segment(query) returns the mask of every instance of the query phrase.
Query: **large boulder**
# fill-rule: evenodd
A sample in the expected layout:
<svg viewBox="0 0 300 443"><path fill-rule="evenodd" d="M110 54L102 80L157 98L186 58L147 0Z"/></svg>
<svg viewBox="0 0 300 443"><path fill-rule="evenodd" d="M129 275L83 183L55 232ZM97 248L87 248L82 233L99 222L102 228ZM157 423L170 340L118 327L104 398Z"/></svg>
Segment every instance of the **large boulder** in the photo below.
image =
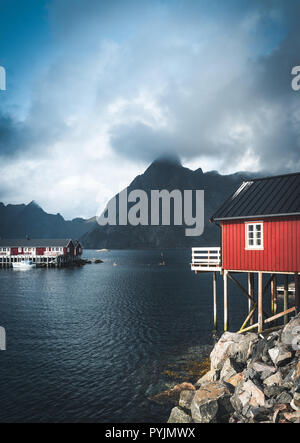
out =
<svg viewBox="0 0 300 443"><path fill-rule="evenodd" d="M169 423L190 423L192 422L192 418L185 412L181 409L177 407L174 407L171 412L168 422Z"/></svg>
<svg viewBox="0 0 300 443"><path fill-rule="evenodd" d="M220 380L225 380L225 381L233 377L239 373L243 370L243 365L239 363L235 363L237 362L235 360L231 358L227 358L224 362L223 367L220 373Z"/></svg>
<svg viewBox="0 0 300 443"><path fill-rule="evenodd" d="M211 382L204 385L197 391L192 402L191 411L194 422L199 423L219 423L228 422L233 409L230 402L231 392L228 386L220 382Z"/></svg>
<svg viewBox="0 0 300 443"><path fill-rule="evenodd" d="M240 383L236 389L234 394L231 399L232 406L238 413L242 413L243 409L246 407L250 407L257 408L265 406L265 396L263 391L256 385L250 380Z"/></svg>
<svg viewBox="0 0 300 443"><path fill-rule="evenodd" d="M237 363L240 363L246 365L248 359L251 355L253 345L257 342L259 338L257 334L251 333L243 335L241 334L227 332L222 335L219 341L214 348L212 352L210 357L211 361L211 371L221 371L226 360L229 358L233 360Z"/></svg>
<svg viewBox="0 0 300 443"><path fill-rule="evenodd" d="M206 383L216 381L219 379L219 371L210 370L209 372L208 372L197 381L195 385L196 387L197 388Z"/></svg>
<svg viewBox="0 0 300 443"><path fill-rule="evenodd" d="M272 361L277 367L283 366L287 364L291 361L293 357L293 353L290 351L288 346L281 343L276 346L268 351Z"/></svg>
<svg viewBox="0 0 300 443"><path fill-rule="evenodd" d="M300 314L299 314L291 320L284 328L282 332L281 339L282 343L289 347L291 351L292 350L297 351L295 350L300 350Z"/></svg>
<svg viewBox="0 0 300 443"><path fill-rule="evenodd" d="M174 406L178 404L180 397L182 391L195 391L195 387L190 383L182 383L178 385L177 385L173 388L162 392L150 398L151 401L153 401L158 404L166 406Z"/></svg>
<svg viewBox="0 0 300 443"><path fill-rule="evenodd" d="M263 381L264 385L269 386L277 386L281 384L282 382L281 376L280 372L276 372L276 373L272 375Z"/></svg>
<svg viewBox="0 0 300 443"><path fill-rule="evenodd" d="M189 410L191 409L191 405L194 398L196 392L191 390L183 390L180 395L179 406L183 408L184 409Z"/></svg>

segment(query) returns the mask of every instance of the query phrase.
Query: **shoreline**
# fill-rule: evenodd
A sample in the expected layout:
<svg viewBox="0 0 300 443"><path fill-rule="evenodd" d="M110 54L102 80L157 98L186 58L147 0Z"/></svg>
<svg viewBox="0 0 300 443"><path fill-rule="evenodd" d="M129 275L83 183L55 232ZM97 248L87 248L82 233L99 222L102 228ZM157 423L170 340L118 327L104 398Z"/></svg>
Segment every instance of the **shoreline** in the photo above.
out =
<svg viewBox="0 0 300 443"><path fill-rule="evenodd" d="M261 334L249 333L242 335L228 332L224 333L214 347L210 357L208 370L195 384L184 382L165 392L158 394L155 398L168 400L172 407L168 423L300 423L300 313L284 327L265 336Z"/></svg>

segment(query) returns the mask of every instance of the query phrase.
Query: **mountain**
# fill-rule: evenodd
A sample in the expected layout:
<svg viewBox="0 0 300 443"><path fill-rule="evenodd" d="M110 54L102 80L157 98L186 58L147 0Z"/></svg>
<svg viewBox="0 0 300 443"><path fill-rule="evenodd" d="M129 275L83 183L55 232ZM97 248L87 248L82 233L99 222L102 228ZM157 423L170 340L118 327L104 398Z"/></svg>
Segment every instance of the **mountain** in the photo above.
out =
<svg viewBox="0 0 300 443"><path fill-rule="evenodd" d="M67 222L60 214L54 215L46 213L37 203L32 202L27 205L23 204L19 205L5 205L0 202L0 237L5 238L25 238L26 234L33 238L69 238L78 239L94 227L96 224L95 220L86 220L79 218Z"/></svg>
<svg viewBox="0 0 300 443"><path fill-rule="evenodd" d="M220 243L218 227L209 223L209 218L224 201L240 184L244 180L251 178L252 174L244 173L238 173L230 175L222 175L215 171L204 173L201 168L194 171L182 166L178 160L162 158L152 163L144 173L136 177L127 189L128 193L137 189L146 191L149 196L151 190L160 190L165 189L171 191L177 189L182 191L187 190L205 190L205 227L204 234L199 237L185 237L185 226L122 226L96 226L81 238L85 248L109 248L113 249L142 248L167 248L186 247L206 245L214 246Z"/></svg>

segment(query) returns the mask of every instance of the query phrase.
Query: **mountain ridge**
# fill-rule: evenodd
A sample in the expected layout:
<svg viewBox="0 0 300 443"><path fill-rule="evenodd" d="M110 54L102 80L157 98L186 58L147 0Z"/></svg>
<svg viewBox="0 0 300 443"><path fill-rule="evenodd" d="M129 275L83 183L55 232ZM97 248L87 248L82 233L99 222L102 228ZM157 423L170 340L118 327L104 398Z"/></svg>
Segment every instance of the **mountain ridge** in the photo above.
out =
<svg viewBox="0 0 300 443"><path fill-rule="evenodd" d="M217 228L209 223L209 218L224 201L239 185L243 181L260 175L246 172L238 172L233 174L223 175L216 171L203 172L201 168L194 170L184 167L177 158L159 158L149 165L144 172L133 179L126 189L128 193L137 189L145 191L149 194L152 190L205 190L205 227L204 234L200 237L185 237L185 226L98 226L95 217L89 219L77 218L70 220L65 220L61 214L48 214L41 208L37 202L33 201L28 204L13 205L0 203L0 238L25 238L27 234L32 238L68 238L81 239L85 248L96 249L107 248L111 249L172 248L219 244L219 233Z"/></svg>

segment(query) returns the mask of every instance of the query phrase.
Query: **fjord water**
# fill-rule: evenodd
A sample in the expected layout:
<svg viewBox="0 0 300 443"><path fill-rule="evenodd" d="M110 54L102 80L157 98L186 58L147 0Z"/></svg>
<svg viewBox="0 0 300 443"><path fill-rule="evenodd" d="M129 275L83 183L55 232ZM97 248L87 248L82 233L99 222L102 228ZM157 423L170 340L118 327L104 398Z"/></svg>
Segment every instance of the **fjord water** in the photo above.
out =
<svg viewBox="0 0 300 443"><path fill-rule="evenodd" d="M201 361L209 351L212 340L212 283L210 274L195 275L190 271L191 250L172 250L164 251L166 266L159 266L160 251L147 251L115 251L104 253L86 251L84 256L104 259L104 264L94 264L74 269L38 269L25 272L10 270L0 270L0 325L5 327L7 335L7 350L0 353L0 422L25 421L30 422L75 422L82 421L115 422L142 422L165 421L168 415L147 398L181 380L172 379L170 373L183 363L187 368L189 359ZM247 301L232 288L231 297L231 320L233 329L238 327L246 310ZM219 300L220 321L222 321L222 280L218 278L220 295Z"/></svg>

